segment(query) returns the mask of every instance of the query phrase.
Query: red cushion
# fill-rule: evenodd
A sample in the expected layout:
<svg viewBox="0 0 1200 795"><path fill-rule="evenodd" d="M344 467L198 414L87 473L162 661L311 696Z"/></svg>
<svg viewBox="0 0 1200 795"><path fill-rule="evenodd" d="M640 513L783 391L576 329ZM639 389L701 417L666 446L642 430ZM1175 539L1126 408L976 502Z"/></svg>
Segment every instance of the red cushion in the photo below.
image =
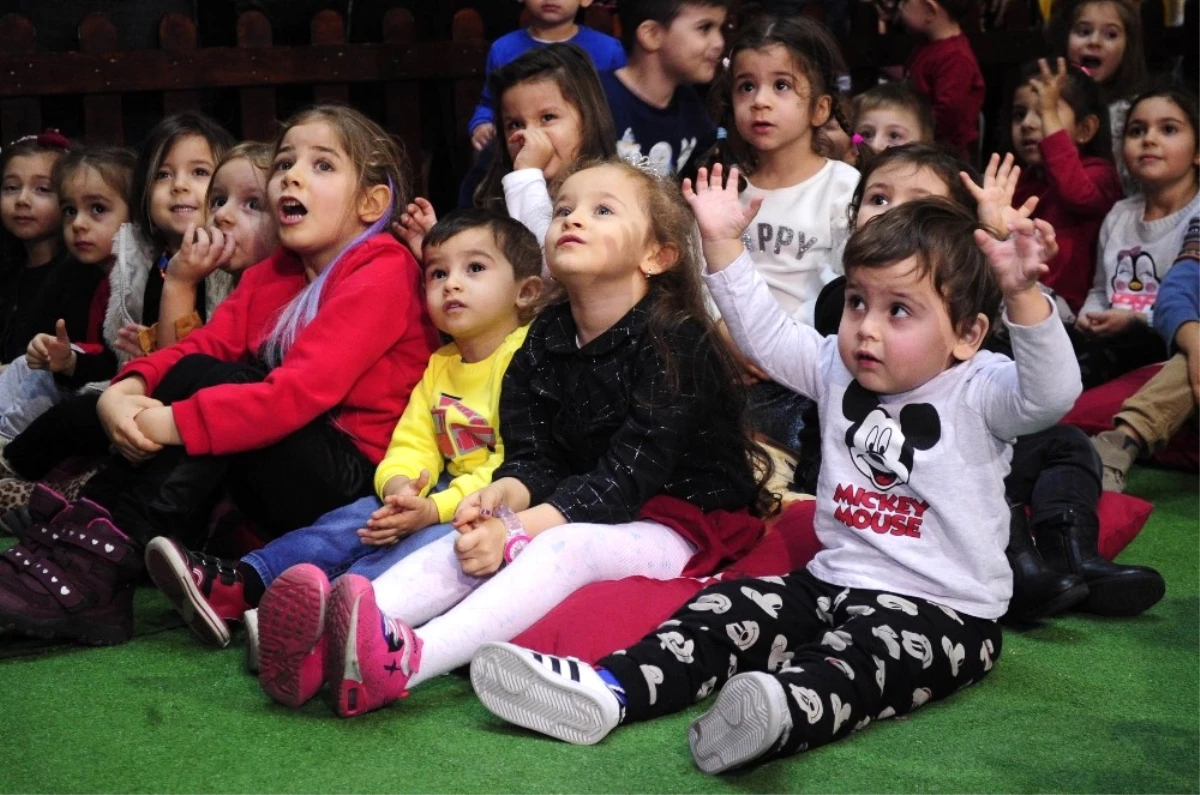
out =
<svg viewBox="0 0 1200 795"><path fill-rule="evenodd" d="M1153 510L1153 504L1132 495L1110 492L1102 492L1097 508L1100 526L1098 547L1102 556L1110 560L1116 557L1141 531Z"/></svg>
<svg viewBox="0 0 1200 795"><path fill-rule="evenodd" d="M1100 386L1085 391L1061 422L1078 427L1090 436L1111 429L1113 416L1119 412L1124 401L1134 394L1164 366L1160 363L1145 366ZM1164 467L1189 471L1200 471L1200 433L1194 419L1186 424L1158 453L1151 457L1152 462Z"/></svg>

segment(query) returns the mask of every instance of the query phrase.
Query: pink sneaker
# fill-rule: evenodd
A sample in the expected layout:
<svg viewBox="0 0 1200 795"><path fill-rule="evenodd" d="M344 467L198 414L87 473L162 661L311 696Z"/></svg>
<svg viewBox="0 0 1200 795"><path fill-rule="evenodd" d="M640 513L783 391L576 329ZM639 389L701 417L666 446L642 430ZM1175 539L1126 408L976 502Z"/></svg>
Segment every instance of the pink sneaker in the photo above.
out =
<svg viewBox="0 0 1200 795"><path fill-rule="evenodd" d="M398 619L384 617L377 607L371 582L360 575L348 574L338 579L333 590L326 666L330 684L335 689L337 713L344 718L380 708L408 695L406 687L413 674L419 670L422 643L410 627Z"/></svg>
<svg viewBox="0 0 1200 795"><path fill-rule="evenodd" d="M330 585L322 570L310 564L299 564L288 569L270 585L264 594L258 609L259 651L259 682L264 691L276 702L298 708L315 696L325 682L325 631Z"/></svg>

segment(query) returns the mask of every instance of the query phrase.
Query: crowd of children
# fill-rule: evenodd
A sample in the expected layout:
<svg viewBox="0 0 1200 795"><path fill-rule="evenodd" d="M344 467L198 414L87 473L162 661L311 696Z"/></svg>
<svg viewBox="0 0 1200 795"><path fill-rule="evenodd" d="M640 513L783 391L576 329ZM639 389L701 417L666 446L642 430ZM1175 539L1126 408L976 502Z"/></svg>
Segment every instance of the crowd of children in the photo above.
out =
<svg viewBox="0 0 1200 795"><path fill-rule="evenodd" d="M54 130L12 143L0 155L0 452L0 522L18 541L0 555L0 629L91 644L119 644L133 637L133 590L147 574L202 640L223 647L244 624L248 666L271 699L298 708L328 686L341 717L383 708L427 680L471 663L471 684L499 717L573 743L596 743L619 725L676 711L718 693L688 733L695 764L710 774L820 746L979 682L1001 657L1001 622L1034 622L1072 608L1110 617L1146 612L1167 589L1158 571L1101 558L1097 512L1101 489L1122 491L1127 470L1195 417L1200 393L1200 152L1195 91L1147 84L1137 12L1123 0L1063 0L1054 7L1055 54L1024 66L995 121L1007 152L978 173L984 81L961 25L970 0L900 0L895 16L922 40L900 81L845 93L846 66L831 31L806 16L748 12L726 42L727 0L621 0L621 42L575 24L585 0L525 1L531 24L493 43L486 91L466 133L480 160L456 211L412 195L406 155L380 126L347 106L318 104L287 119L273 143L240 142L198 112L163 118L139 150L78 146ZM790 575L717 581L641 641L591 664L509 644L575 591L595 581L708 575L749 552L783 502L778 487L814 495L818 555ZM1164 360L1166 364L1095 440L1058 423L1083 389ZM219 505L250 523L266 544L233 560L207 553Z"/></svg>

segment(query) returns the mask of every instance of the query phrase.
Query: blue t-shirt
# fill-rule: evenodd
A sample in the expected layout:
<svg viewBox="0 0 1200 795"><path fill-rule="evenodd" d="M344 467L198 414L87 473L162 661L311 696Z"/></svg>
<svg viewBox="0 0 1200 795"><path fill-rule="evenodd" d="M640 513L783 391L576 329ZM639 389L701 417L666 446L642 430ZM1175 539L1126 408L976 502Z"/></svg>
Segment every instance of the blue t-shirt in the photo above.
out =
<svg viewBox="0 0 1200 795"><path fill-rule="evenodd" d="M693 87L685 85L677 87L669 105L661 109L647 104L628 89L615 74L615 70L601 73L600 77L613 118L617 139L617 151L621 157L644 156L660 171L674 173L681 169L699 145L702 152L715 139L716 126L709 116L702 100Z"/></svg>
<svg viewBox="0 0 1200 795"><path fill-rule="evenodd" d="M624 67L626 63L626 55L619 41L613 37L581 25L577 33L571 38L560 43L569 43L581 48L590 56L598 72ZM508 64L527 51L550 43L533 38L527 29L521 29L507 34L495 40L490 48L486 63L486 75L490 77L495 70ZM479 124L494 123L493 112L493 98L486 78L481 99L468 125L468 132L472 133Z"/></svg>

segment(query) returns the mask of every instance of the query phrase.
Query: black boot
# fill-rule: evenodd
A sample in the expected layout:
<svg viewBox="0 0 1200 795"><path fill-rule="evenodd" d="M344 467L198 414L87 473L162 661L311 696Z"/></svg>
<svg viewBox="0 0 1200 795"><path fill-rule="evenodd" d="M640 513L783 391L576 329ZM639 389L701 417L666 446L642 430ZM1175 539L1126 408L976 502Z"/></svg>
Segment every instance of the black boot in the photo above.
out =
<svg viewBox="0 0 1200 795"><path fill-rule="evenodd" d="M1006 618L1018 622L1027 622L1059 614L1088 598L1088 585L1079 577L1072 574L1065 574L1048 567L1033 542L1024 505L1011 506L1010 535L1006 555L1013 572L1013 593Z"/></svg>
<svg viewBox="0 0 1200 795"><path fill-rule="evenodd" d="M1038 522L1035 528L1039 548L1046 563L1058 571L1080 575L1089 587L1089 596L1080 606L1080 610L1106 616L1132 616L1140 614L1158 602L1165 595L1165 582L1157 571L1149 567L1120 565L1106 560L1098 553L1099 522L1094 514L1088 515L1072 510L1067 510Z"/></svg>

